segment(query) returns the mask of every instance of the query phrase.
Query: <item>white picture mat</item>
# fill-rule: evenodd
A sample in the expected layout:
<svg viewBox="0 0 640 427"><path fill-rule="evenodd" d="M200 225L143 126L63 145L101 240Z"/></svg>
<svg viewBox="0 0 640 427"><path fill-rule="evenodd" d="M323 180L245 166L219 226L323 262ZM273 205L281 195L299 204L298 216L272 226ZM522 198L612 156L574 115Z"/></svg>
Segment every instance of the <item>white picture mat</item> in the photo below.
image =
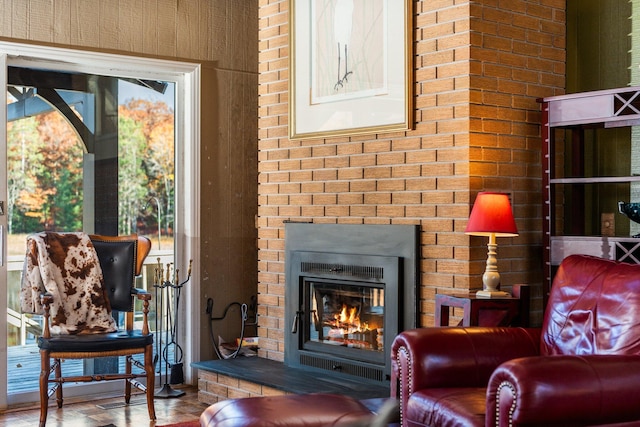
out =
<svg viewBox="0 0 640 427"><path fill-rule="evenodd" d="M331 14L342 0L322 0L300 1L292 0L291 46L293 54L291 60L290 112L289 125L291 138L356 134L409 129L409 96L411 84L408 80L411 73L407 56L411 50L407 27L408 5L407 0L353 0L353 8L351 40L355 43L347 57L348 71L352 72L341 86L338 82L345 72L343 58L345 54L336 42L338 30L331 31L331 22L336 16ZM340 71L336 68L338 52L342 54ZM375 81L366 77L375 74ZM322 63L333 61L326 67Z"/></svg>

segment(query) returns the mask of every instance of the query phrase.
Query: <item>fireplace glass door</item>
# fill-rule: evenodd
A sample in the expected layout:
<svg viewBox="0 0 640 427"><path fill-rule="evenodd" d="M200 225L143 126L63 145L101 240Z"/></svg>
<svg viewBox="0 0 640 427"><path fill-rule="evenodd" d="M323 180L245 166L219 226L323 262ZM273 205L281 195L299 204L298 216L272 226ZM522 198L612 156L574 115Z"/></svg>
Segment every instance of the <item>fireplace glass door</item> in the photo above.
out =
<svg viewBox="0 0 640 427"><path fill-rule="evenodd" d="M306 316L303 349L340 355L371 362L384 362L384 323L385 311L384 307L385 293L383 284L376 283L323 279L316 280L308 279L304 281Z"/></svg>

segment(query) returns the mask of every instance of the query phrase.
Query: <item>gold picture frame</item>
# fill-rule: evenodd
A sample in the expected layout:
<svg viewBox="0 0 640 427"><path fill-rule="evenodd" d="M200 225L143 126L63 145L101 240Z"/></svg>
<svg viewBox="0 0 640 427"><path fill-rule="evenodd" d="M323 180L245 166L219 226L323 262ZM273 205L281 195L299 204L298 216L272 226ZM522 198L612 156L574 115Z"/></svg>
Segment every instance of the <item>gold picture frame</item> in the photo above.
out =
<svg viewBox="0 0 640 427"><path fill-rule="evenodd" d="M289 0L289 71L289 139L319 138L411 130L413 125L412 0Z"/></svg>

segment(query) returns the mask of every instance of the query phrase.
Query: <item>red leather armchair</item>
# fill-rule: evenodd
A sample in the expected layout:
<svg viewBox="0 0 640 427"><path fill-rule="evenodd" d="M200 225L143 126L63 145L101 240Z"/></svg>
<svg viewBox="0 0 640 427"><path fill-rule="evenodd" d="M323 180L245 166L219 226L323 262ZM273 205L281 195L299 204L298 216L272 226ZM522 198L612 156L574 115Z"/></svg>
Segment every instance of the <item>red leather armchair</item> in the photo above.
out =
<svg viewBox="0 0 640 427"><path fill-rule="evenodd" d="M640 426L640 270L640 265L625 264L582 255L573 255L564 260L555 276L541 328L474 327L426 328L404 331L396 337L391 348L392 366L391 394L400 400L402 426L471 426L476 427L493 426L564 427L587 426Z"/></svg>

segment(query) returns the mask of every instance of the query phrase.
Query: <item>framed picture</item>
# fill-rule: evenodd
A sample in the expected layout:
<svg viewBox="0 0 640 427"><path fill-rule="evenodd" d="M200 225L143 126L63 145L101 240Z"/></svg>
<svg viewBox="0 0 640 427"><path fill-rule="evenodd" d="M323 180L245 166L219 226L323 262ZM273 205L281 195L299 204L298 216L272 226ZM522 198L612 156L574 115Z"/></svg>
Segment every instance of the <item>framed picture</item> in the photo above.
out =
<svg viewBox="0 0 640 427"><path fill-rule="evenodd" d="M412 0L289 0L290 62L289 97L289 138L294 139L340 136L408 130L413 126L412 110L413 86L412 59Z"/></svg>

